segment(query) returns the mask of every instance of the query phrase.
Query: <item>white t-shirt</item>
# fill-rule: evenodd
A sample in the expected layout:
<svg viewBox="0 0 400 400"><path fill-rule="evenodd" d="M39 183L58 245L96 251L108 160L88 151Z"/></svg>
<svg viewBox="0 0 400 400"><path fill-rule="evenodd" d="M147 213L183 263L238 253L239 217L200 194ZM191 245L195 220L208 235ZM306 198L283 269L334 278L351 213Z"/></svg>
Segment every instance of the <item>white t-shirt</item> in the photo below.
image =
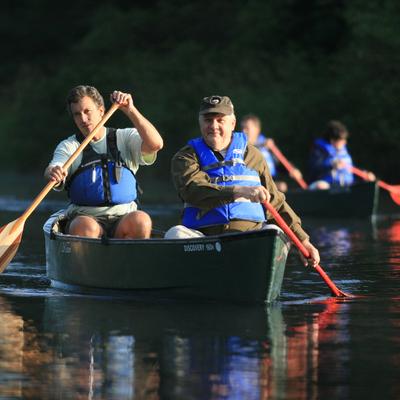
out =
<svg viewBox="0 0 400 400"><path fill-rule="evenodd" d="M126 128L124 129L117 129L116 133L117 145L123 159L131 170L136 174L140 165L152 165L156 159L156 153L143 155L141 151L142 140L136 128ZM67 215L90 215L94 216L101 215L120 216L137 209L136 202L131 202L133 203L110 206L94 207L70 205L67 210ZM64 165L71 155L76 151L80 144L74 134L59 143L54 152L53 158L48 166ZM102 138L97 141L92 141L87 145L92 147L97 153L102 154L107 152L107 146L106 133ZM81 152L68 170L68 176L71 176L78 168L82 160L82 154Z"/></svg>

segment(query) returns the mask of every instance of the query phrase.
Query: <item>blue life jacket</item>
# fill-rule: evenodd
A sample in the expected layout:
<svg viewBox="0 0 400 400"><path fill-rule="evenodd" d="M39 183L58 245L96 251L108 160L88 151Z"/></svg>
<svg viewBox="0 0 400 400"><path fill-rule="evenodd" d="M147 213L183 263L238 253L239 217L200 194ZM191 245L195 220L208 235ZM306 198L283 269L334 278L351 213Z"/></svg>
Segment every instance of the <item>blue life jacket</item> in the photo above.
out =
<svg viewBox="0 0 400 400"><path fill-rule="evenodd" d="M354 180L354 176L349 168L342 168L334 169L332 166L334 161L343 160L350 168L352 165L352 159L348 151L347 146L345 146L338 150L334 146L324 139L317 139L314 143L314 147L311 156L310 164L311 168L311 177L313 181L322 180L334 185L347 186L353 184Z"/></svg>
<svg viewBox="0 0 400 400"><path fill-rule="evenodd" d="M277 175L277 171L276 164L275 160L271 152L266 148L265 143L267 139L264 135L260 134L259 135L255 144L255 146L259 149L267 163L271 176L274 177Z"/></svg>
<svg viewBox="0 0 400 400"><path fill-rule="evenodd" d="M201 170L209 175L211 182L220 186L230 186L234 185L249 186L260 186L261 182L258 172L247 167L244 161L244 157L247 146L247 136L242 132L234 132L231 143L223 160L219 160L216 155L208 145L204 142L203 138L192 139L188 143L195 151L199 160ZM246 220L258 222L262 222L266 220L264 211L260 203L244 202L233 202L205 211L196 207L186 204L183 214L183 225L193 229L197 229L208 226L219 225L227 223L232 220Z"/></svg>
<svg viewBox="0 0 400 400"><path fill-rule="evenodd" d="M119 204L127 204L137 199L137 183L134 173L127 167L125 162L121 158L117 145L116 134L116 130L112 128L107 128L107 153L103 154L98 153L89 145L83 150L81 163L77 170L72 174L67 183L66 188L69 197L72 203L81 206L109 206ZM83 135L80 133L75 135L80 144L84 139Z"/></svg>

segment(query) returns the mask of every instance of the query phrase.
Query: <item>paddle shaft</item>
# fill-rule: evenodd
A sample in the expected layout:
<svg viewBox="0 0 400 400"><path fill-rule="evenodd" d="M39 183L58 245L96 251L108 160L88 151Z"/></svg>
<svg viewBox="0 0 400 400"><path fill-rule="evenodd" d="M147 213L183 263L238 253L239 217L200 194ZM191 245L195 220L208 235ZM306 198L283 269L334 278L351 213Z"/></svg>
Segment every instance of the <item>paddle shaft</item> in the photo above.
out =
<svg viewBox="0 0 400 400"><path fill-rule="evenodd" d="M294 171L294 167L292 165L277 147L274 143L270 143L269 145L268 143L268 147L277 158L287 170L290 174ZM294 176L293 177L296 181L303 189L307 189L308 186L306 182L301 178Z"/></svg>
<svg viewBox="0 0 400 400"><path fill-rule="evenodd" d="M299 239L271 204L263 200L262 204L272 215L274 219L280 227L291 240L303 255L303 256L310 259L310 253L307 248L303 245ZM334 295L338 297L341 296L347 296L345 293L338 289L334 283L328 276L319 264L315 268L318 273L329 287Z"/></svg>
<svg viewBox="0 0 400 400"><path fill-rule="evenodd" d="M118 109L119 105L114 103L93 130L82 142L72 155L68 159L63 166L66 171L72 164L83 150L90 142L93 138L104 125L116 110ZM33 201L31 205L24 212L19 219L19 225L15 229L21 224L25 223L26 219L28 218L41 202L44 198L57 183L54 181L49 181L47 184Z"/></svg>
<svg viewBox="0 0 400 400"><path fill-rule="evenodd" d="M365 180L369 180L368 173L356 167L352 166L351 167L351 172ZM380 180L377 181L378 186L379 186L389 191L393 191L400 192L394 188L393 187L393 186L386 183Z"/></svg>

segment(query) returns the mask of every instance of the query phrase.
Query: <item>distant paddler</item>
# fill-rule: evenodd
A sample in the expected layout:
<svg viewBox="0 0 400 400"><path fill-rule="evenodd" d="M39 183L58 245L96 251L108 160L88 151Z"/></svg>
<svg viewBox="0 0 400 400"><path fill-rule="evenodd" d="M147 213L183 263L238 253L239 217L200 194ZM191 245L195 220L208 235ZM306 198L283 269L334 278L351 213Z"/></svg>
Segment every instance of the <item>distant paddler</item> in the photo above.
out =
<svg viewBox="0 0 400 400"><path fill-rule="evenodd" d="M315 139L310 157L309 165L310 169L310 182L309 189L328 189L332 186L351 186L354 182L354 177L352 169L353 161L348 149L347 144L349 133L347 127L339 121L331 119L328 123L322 137ZM375 181L376 177L372 172L364 171L366 180L371 181Z"/></svg>
<svg viewBox="0 0 400 400"><path fill-rule="evenodd" d="M288 190L288 186L286 182L282 180L277 180L279 173L277 160L271 151L271 147L274 146L274 140L270 137L265 136L262 132L262 124L260 118L254 114L247 114L241 118L241 127L243 132L247 134L249 143L257 147L265 158L271 175L272 176L277 187L281 192L285 192ZM289 175L296 180L302 180L302 175L300 170L296 168L291 168Z"/></svg>

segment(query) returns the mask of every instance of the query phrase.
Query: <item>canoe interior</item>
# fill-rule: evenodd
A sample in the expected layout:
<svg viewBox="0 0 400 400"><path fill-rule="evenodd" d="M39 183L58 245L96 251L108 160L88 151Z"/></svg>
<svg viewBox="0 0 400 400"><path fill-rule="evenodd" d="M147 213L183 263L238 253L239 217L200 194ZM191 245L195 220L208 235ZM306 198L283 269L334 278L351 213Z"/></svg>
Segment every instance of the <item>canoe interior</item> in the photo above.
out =
<svg viewBox="0 0 400 400"><path fill-rule="evenodd" d="M146 240L129 240L113 239L103 242L99 239L92 239L62 234L58 229L59 216L54 216L46 222L44 227L46 251L47 274L54 286L70 290L87 291L93 289L98 291L151 292L163 293L167 296L178 296L221 300L233 302L266 303L274 301L280 293L289 246L286 236L276 229L212 236L201 238L167 240L158 237Z"/></svg>

